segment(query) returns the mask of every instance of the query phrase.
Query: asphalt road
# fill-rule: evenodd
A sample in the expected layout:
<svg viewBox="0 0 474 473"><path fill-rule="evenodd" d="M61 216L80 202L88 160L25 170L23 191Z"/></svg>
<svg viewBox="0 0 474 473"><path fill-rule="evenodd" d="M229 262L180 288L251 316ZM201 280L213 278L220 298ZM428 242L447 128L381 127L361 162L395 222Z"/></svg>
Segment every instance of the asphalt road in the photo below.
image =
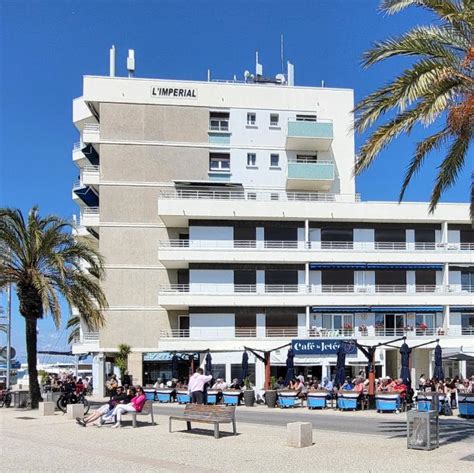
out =
<svg viewBox="0 0 474 473"><path fill-rule="evenodd" d="M374 416L371 412L366 418L361 411L355 415L351 413L346 414L339 412L332 414L327 412L321 413L315 411L309 412L298 412L298 409L291 410L269 409L259 409L246 408L242 406L236 410L237 423L241 422L245 423L266 425L283 426L290 422L311 422L315 430L366 434L390 437L406 437L406 423L404 414L381 414ZM474 443L474 419L463 419L440 416L440 443L459 441L469 441ZM154 412L161 415L167 415L176 414L182 410L176 406L168 406L164 404L155 404Z"/></svg>

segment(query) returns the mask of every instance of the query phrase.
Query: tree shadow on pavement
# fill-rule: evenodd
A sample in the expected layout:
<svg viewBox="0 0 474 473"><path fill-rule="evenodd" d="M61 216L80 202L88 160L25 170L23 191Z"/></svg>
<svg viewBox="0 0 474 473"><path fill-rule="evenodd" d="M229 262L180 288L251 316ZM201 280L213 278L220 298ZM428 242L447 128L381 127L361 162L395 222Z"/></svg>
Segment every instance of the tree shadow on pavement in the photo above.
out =
<svg viewBox="0 0 474 473"><path fill-rule="evenodd" d="M439 429L440 430L439 435L440 445L441 445L468 440L474 443L474 422L471 420L456 420L444 418L440 418ZM407 434L407 426L405 421L393 421L391 422L385 422L379 425L379 431L387 435L388 434L393 433L393 435L389 435L389 438L404 438Z"/></svg>

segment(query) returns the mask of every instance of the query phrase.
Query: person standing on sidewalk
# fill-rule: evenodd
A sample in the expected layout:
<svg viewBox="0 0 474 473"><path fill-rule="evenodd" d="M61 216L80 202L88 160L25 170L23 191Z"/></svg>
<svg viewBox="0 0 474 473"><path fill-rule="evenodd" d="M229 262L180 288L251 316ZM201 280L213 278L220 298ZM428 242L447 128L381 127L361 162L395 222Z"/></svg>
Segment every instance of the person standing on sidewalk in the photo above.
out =
<svg viewBox="0 0 474 473"><path fill-rule="evenodd" d="M191 397L191 402L194 404L203 404L204 394L203 396L204 388L205 384L212 380L212 375L203 375L203 368L198 368L194 374L190 378L188 386L188 390Z"/></svg>

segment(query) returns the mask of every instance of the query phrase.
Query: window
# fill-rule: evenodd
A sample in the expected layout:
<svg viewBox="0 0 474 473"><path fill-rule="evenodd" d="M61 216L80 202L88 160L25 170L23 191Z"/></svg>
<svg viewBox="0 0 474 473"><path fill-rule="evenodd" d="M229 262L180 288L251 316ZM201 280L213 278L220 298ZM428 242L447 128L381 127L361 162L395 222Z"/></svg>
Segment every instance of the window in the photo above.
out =
<svg viewBox="0 0 474 473"><path fill-rule="evenodd" d="M273 167L278 167L279 165L279 154L271 154L270 157L270 166Z"/></svg>
<svg viewBox="0 0 474 473"><path fill-rule="evenodd" d="M230 171L230 155L222 153L211 153L209 160L209 169L213 171Z"/></svg>
<svg viewBox="0 0 474 473"><path fill-rule="evenodd" d="M247 166L252 166L252 167L256 166L256 154L254 153L247 153Z"/></svg>
<svg viewBox="0 0 474 473"><path fill-rule="evenodd" d="M315 115L300 114L296 115L296 121L313 121L313 122L317 121L317 116Z"/></svg>
<svg viewBox="0 0 474 473"><path fill-rule="evenodd" d="M308 163L313 164L317 162L317 154L306 154L302 155L298 154L296 157L296 162L299 163Z"/></svg>
<svg viewBox="0 0 474 473"><path fill-rule="evenodd" d="M256 113L254 112L248 112L247 115L247 125L251 125L252 126L256 125Z"/></svg>
<svg viewBox="0 0 474 473"><path fill-rule="evenodd" d="M270 125L271 127L275 127L279 126L279 114L270 114Z"/></svg>
<svg viewBox="0 0 474 473"><path fill-rule="evenodd" d="M474 292L474 272L466 271L467 272L463 272L465 271L461 272L461 282L462 290L465 291L470 292Z"/></svg>
<svg viewBox="0 0 474 473"><path fill-rule="evenodd" d="M464 335L474 335L474 313L463 313L462 315L461 313L462 333Z"/></svg>
<svg viewBox="0 0 474 473"><path fill-rule="evenodd" d="M209 127L210 131L229 131L229 112L210 112Z"/></svg>
<svg viewBox="0 0 474 473"><path fill-rule="evenodd" d="M353 314L322 314L322 328L329 330L352 330L354 326L354 318Z"/></svg>

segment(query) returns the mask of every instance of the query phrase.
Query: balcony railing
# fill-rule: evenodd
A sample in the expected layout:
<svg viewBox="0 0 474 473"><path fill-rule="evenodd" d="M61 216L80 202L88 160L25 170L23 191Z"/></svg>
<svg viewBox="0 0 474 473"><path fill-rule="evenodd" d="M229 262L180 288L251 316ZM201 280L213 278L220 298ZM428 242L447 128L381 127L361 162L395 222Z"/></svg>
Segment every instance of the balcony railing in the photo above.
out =
<svg viewBox="0 0 474 473"><path fill-rule="evenodd" d="M195 249L215 250L222 249L230 250L249 249L261 250L266 249L275 250L280 249L289 250L287 249L319 251L334 250L373 252L408 252L431 251L441 252L450 251L455 251L455 249L442 244L422 243L418 243L415 245L396 242L366 242L322 241L283 240L279 241L261 240L193 240L171 239L171 240L159 240L159 249L173 249L177 248L194 250ZM456 251L474 251L474 244L466 244L457 245Z"/></svg>
<svg viewBox="0 0 474 473"><path fill-rule="evenodd" d="M99 340L99 333L97 332L83 332L79 337L75 338L74 337L73 343L76 344L96 344Z"/></svg>
<svg viewBox="0 0 474 473"><path fill-rule="evenodd" d="M160 339L217 339L256 338L347 338L374 337L393 337L412 336L442 337L449 336L453 337L460 336L470 336L474 335L474 327L461 328L457 327L445 328L417 329L412 331L408 331L403 328L379 328L369 327L367 331L362 332L357 329L349 328L336 329L317 327L310 328L293 326L291 327L262 327L261 329L253 328L214 327L183 329L166 330L160 332Z"/></svg>
<svg viewBox="0 0 474 473"><path fill-rule="evenodd" d="M459 285L444 286L440 285L377 285L373 286L335 285L316 285L294 284L236 284L222 283L210 284L192 283L190 284L179 284L161 285L159 288L159 294L181 294L185 293L193 295L238 294L319 294L325 293L342 294L407 294L433 293L454 294L470 291L463 290Z"/></svg>
<svg viewBox="0 0 474 473"><path fill-rule="evenodd" d="M202 200L257 201L267 202L271 201L288 202L342 202L347 203L356 202L360 202L360 194L337 194L318 192L287 192L280 189L272 191L230 190L192 189L162 189L159 195L159 199L198 200Z"/></svg>

